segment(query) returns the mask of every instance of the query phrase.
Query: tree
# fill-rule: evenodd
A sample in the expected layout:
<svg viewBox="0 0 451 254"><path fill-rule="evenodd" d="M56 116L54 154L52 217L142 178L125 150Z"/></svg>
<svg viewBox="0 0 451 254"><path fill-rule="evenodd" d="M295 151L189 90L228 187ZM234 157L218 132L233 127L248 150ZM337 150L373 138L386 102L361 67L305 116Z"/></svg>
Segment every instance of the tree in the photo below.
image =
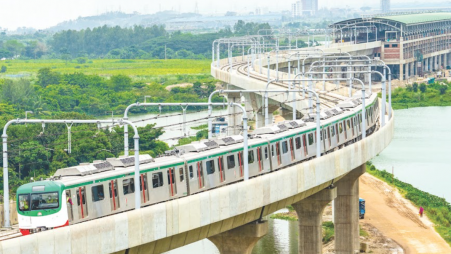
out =
<svg viewBox="0 0 451 254"><path fill-rule="evenodd" d="M442 85L439 89L441 95L444 95L446 92L448 87L446 85Z"/></svg>
<svg viewBox="0 0 451 254"><path fill-rule="evenodd" d="M21 52L24 47L24 45L18 41L16 40L10 40L5 42L4 47L9 51L13 53L13 57L17 57Z"/></svg>
<svg viewBox="0 0 451 254"><path fill-rule="evenodd" d="M38 79L37 83L42 87L44 88L51 84L59 84L61 79L61 75L58 73L53 72L50 68L43 68L38 71Z"/></svg>
<svg viewBox="0 0 451 254"><path fill-rule="evenodd" d="M116 75L111 77L111 81L110 81L112 89L117 92L122 91L126 91L131 89L132 87L132 82L131 78L125 75Z"/></svg>
<svg viewBox="0 0 451 254"><path fill-rule="evenodd" d="M416 92L414 93L418 92L418 83L414 82L416 83L413 83L412 87L414 92Z"/></svg>
<svg viewBox="0 0 451 254"><path fill-rule="evenodd" d="M420 91L423 93L425 93L427 89L427 86L423 83L421 83L419 87Z"/></svg>
<svg viewBox="0 0 451 254"><path fill-rule="evenodd" d="M3 65L2 66L0 70L0 73L5 73L7 71L7 67Z"/></svg>

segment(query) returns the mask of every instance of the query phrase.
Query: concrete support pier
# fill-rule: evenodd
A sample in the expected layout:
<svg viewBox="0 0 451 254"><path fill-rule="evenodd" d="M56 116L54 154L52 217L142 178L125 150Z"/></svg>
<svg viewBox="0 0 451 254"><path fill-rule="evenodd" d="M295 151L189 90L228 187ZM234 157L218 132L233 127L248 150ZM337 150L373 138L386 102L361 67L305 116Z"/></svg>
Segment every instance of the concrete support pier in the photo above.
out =
<svg viewBox="0 0 451 254"><path fill-rule="evenodd" d="M360 248L359 239L359 193L359 182L358 180L361 175L365 173L366 169L366 165L364 164L354 169L346 175L335 184L337 188L337 197L334 204L335 242L335 254L351 254L358 253Z"/></svg>
<svg viewBox="0 0 451 254"><path fill-rule="evenodd" d="M322 240L323 236L322 231L322 215L325 208L331 201L337 197L337 187L325 189L311 196L292 205L298 216L299 234L298 249L298 253L303 254L322 254Z"/></svg>
<svg viewBox="0 0 451 254"><path fill-rule="evenodd" d="M218 249L221 254L251 254L252 250L255 245L261 238L267 234L268 230L268 221L263 221L261 222L253 222L219 234L208 238L209 240L213 242Z"/></svg>

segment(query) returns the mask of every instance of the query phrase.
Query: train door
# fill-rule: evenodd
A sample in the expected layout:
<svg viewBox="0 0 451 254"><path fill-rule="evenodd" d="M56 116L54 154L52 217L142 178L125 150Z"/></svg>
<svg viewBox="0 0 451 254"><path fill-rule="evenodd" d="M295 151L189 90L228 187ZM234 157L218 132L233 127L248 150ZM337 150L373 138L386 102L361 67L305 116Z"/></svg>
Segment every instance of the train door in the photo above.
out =
<svg viewBox="0 0 451 254"><path fill-rule="evenodd" d="M109 187L110 203L111 211L115 211L120 208L120 204L118 196L118 189L117 180L111 180L109 183Z"/></svg>
<svg viewBox="0 0 451 254"><path fill-rule="evenodd" d="M278 166L282 164L281 159L280 149L280 145L279 142L276 142L276 154L277 158Z"/></svg>
<svg viewBox="0 0 451 254"><path fill-rule="evenodd" d="M151 191L152 195L148 197L152 204L153 203L157 203L167 199L169 196L167 191L168 190L164 188L165 183L164 182L163 171L158 171L160 172L152 172L151 176L152 182L152 187Z"/></svg>
<svg viewBox="0 0 451 254"><path fill-rule="evenodd" d="M303 134L302 139L302 141L304 149L304 158L307 158L308 156L308 148L306 138L306 134Z"/></svg>
<svg viewBox="0 0 451 254"><path fill-rule="evenodd" d="M346 142L348 141L347 129L346 122L347 121L343 121L344 134Z"/></svg>
<svg viewBox="0 0 451 254"><path fill-rule="evenodd" d="M68 215L68 218L69 222L72 222L74 218L73 217L73 202L71 198L71 192L70 190L66 190L65 192L66 196L66 203Z"/></svg>
<svg viewBox="0 0 451 254"><path fill-rule="evenodd" d="M261 147L258 147L256 151L257 151L258 168L258 172L262 172L264 167L263 162L262 154L262 150Z"/></svg>
<svg viewBox="0 0 451 254"><path fill-rule="evenodd" d="M239 172L240 170L239 176L240 178L244 176L243 167L244 167L243 164L243 152L239 152L238 154L239 164Z"/></svg>
<svg viewBox="0 0 451 254"><path fill-rule="evenodd" d="M236 158L234 154L228 154L226 158L226 169L224 169L225 173L225 178L228 179L229 182L233 182L237 177L236 173L236 169L238 166L238 164Z"/></svg>
<svg viewBox="0 0 451 254"><path fill-rule="evenodd" d="M332 144L331 143L331 137L330 128L332 127L327 127L327 135L328 145L328 149L330 149Z"/></svg>
<svg viewBox="0 0 451 254"><path fill-rule="evenodd" d="M147 174L141 174L140 177L140 183L141 201L143 203L147 203L145 202L149 201L148 187L147 180ZM143 187L144 185L144 189Z"/></svg>
<svg viewBox="0 0 451 254"><path fill-rule="evenodd" d="M79 217L79 219L83 219L87 217L88 215L88 209L86 201L86 188L84 187L80 187L78 188L77 199L77 205Z"/></svg>
<svg viewBox="0 0 451 254"><path fill-rule="evenodd" d="M308 143L309 157L317 155L316 154L316 136L316 130L315 132L309 133L307 137L308 139Z"/></svg>
<svg viewBox="0 0 451 254"><path fill-rule="evenodd" d="M213 159L205 161L205 165L206 169L207 177L206 187L209 188L215 187L217 186L219 181L217 180L215 176L217 175L216 172L217 169L215 165L215 161L216 160Z"/></svg>
<svg viewBox="0 0 451 254"><path fill-rule="evenodd" d="M175 174L175 168L168 168L167 173L168 180L169 196L172 197L176 196L177 194L177 188Z"/></svg>
<svg viewBox="0 0 451 254"><path fill-rule="evenodd" d="M226 178L225 177L225 170L223 160L223 156L219 156L217 160L218 160L219 174L220 176L219 177L220 183L223 183L224 182Z"/></svg>
<svg viewBox="0 0 451 254"><path fill-rule="evenodd" d="M294 149L293 138L290 138L289 141L289 145L291 153L291 160L292 162L295 161L295 156Z"/></svg>
<svg viewBox="0 0 451 254"><path fill-rule="evenodd" d="M331 147L333 148L337 147L338 143L336 138L335 125L332 125L328 128L330 128L330 135L331 133L330 137Z"/></svg>
<svg viewBox="0 0 451 254"><path fill-rule="evenodd" d="M205 186L204 176L203 171L203 166L201 162L202 161L198 161L196 167L198 183L198 188L201 189Z"/></svg>

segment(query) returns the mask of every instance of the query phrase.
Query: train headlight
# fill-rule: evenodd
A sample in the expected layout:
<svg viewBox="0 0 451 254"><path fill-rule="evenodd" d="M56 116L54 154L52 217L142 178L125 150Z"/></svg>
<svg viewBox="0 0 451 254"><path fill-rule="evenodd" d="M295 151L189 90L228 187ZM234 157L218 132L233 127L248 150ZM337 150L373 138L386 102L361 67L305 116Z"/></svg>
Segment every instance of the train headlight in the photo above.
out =
<svg viewBox="0 0 451 254"><path fill-rule="evenodd" d="M42 216L42 213L41 212L37 212L39 213L36 215L41 216Z"/></svg>

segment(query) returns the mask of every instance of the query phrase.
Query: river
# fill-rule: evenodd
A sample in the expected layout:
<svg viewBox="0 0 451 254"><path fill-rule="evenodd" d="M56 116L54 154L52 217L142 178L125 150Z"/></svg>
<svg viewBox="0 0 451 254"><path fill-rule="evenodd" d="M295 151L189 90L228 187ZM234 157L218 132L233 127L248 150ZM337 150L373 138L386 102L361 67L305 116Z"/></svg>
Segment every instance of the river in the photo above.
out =
<svg viewBox="0 0 451 254"><path fill-rule="evenodd" d="M395 177L403 181L411 184L421 190L444 198L451 203L451 193L447 188L451 174L451 156L450 152L451 136L451 107L423 107L421 108L414 108L395 111L395 135L390 145L378 156L372 160L375 166L379 169L385 169L390 172L394 170Z"/></svg>

